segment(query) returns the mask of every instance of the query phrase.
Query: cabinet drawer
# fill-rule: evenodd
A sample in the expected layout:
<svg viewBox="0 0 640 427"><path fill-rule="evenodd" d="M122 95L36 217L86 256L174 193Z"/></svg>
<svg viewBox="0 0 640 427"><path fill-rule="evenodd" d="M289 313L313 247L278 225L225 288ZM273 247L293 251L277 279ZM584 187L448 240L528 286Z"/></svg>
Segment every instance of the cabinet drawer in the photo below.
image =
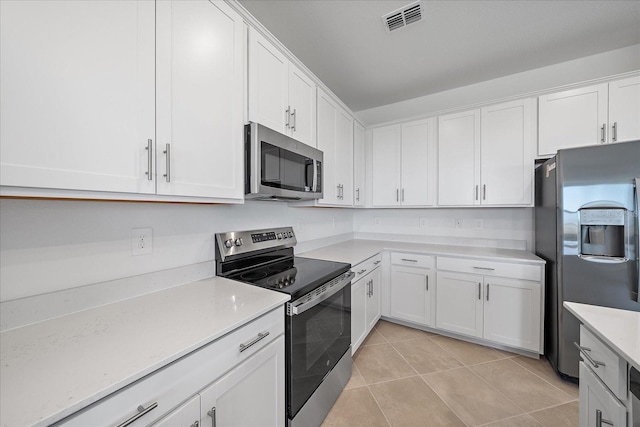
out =
<svg viewBox="0 0 640 427"><path fill-rule="evenodd" d="M542 267L537 265L532 265L513 263L509 263L481 260L459 258L437 257L437 266L438 270L447 270L466 273L479 274L486 276L496 276L521 279L525 280L538 281L542 280Z"/></svg>
<svg viewBox="0 0 640 427"><path fill-rule="evenodd" d="M135 427L148 425L163 416L222 375L284 333L284 309L279 307L209 344L152 373L63 420L59 426L118 425L137 414L139 404L144 408L155 407L128 426ZM261 333L268 333L265 337L242 351L240 345L251 343Z"/></svg>
<svg viewBox="0 0 640 427"><path fill-rule="evenodd" d="M391 254L391 263L395 265L399 265L419 267L428 268L435 268L435 257L430 255L419 254L411 253L401 253L395 252Z"/></svg>
<svg viewBox="0 0 640 427"><path fill-rule="evenodd" d="M627 397L627 365L625 360L620 357L608 347L601 340L591 333L588 329L581 325L580 328L580 345L582 349L580 356L591 369L621 401L626 401Z"/></svg>
<svg viewBox="0 0 640 427"><path fill-rule="evenodd" d="M352 270L356 275L352 282L354 282L365 276L367 274L372 271L380 265L382 261L381 258L381 254L377 254L364 261L352 267L351 271Z"/></svg>
<svg viewBox="0 0 640 427"><path fill-rule="evenodd" d="M627 409L610 391L607 387L593 372L584 362L579 362L579 376L580 380L579 389L580 400L579 405L579 425L586 427L601 427L609 425L623 427L627 427Z"/></svg>

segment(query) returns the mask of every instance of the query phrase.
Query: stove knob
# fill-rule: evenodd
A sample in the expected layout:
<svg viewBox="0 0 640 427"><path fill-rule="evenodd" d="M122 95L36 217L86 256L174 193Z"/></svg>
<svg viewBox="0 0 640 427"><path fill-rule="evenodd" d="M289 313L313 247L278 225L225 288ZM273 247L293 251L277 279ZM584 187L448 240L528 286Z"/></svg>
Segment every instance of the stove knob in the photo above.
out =
<svg viewBox="0 0 640 427"><path fill-rule="evenodd" d="M243 242L244 241L240 238L237 238L235 241L235 246L242 246Z"/></svg>
<svg viewBox="0 0 640 427"><path fill-rule="evenodd" d="M224 244L227 249L228 247L228 249L233 247L233 240L231 239L227 239L229 240L226 240Z"/></svg>
<svg viewBox="0 0 640 427"><path fill-rule="evenodd" d="M288 234L290 238L293 238L294 236L293 232L291 231L289 231Z"/></svg>
<svg viewBox="0 0 640 427"><path fill-rule="evenodd" d="M282 239L282 233L277 233L277 239L280 239L278 240Z"/></svg>

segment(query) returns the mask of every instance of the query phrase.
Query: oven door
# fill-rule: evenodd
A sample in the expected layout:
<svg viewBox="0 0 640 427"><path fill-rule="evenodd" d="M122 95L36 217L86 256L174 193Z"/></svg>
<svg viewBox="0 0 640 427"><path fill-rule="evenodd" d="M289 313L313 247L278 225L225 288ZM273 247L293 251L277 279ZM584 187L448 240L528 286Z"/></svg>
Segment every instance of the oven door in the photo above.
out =
<svg viewBox="0 0 640 427"><path fill-rule="evenodd" d="M354 275L351 271L292 302L287 304L286 340L287 388L287 401L289 418L293 418L307 401L323 380L350 347L351 341L351 280Z"/></svg>

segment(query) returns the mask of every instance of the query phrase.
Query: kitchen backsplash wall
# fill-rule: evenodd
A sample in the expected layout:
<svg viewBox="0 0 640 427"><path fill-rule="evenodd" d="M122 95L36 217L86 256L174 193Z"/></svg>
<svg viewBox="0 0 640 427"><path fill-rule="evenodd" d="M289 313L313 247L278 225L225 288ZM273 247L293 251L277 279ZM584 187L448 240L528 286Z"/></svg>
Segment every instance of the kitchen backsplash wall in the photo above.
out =
<svg viewBox="0 0 640 427"><path fill-rule="evenodd" d="M533 221L533 208L477 208L453 209L439 208L437 209L376 209L358 210L354 212L354 234L356 238L376 238L380 235L392 240L404 240L429 243L471 246L493 247L533 251L534 228Z"/></svg>
<svg viewBox="0 0 640 427"><path fill-rule="evenodd" d="M218 232L278 226L293 225L297 235L300 249L311 248L319 242L351 237L353 215L350 209L289 208L286 203L268 202L248 202L244 205L213 205L35 200L1 199L0 204L0 301L4 301L137 276L188 266L201 265L198 269L187 274L176 274L176 281L181 276L190 278L215 274L211 262L214 258L214 234ZM132 256L131 231L135 228L152 228L152 254Z"/></svg>

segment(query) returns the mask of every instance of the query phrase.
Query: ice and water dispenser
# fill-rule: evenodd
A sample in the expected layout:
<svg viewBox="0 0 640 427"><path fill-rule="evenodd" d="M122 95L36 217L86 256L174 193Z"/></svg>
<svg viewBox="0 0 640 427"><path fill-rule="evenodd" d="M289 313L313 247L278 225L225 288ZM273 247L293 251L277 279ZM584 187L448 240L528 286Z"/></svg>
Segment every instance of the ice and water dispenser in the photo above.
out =
<svg viewBox="0 0 640 427"><path fill-rule="evenodd" d="M626 248L626 236L628 236L627 210L623 208L584 208L579 210L580 235L579 256L588 259L595 259L604 261L608 260L613 261L622 261L627 259Z"/></svg>

